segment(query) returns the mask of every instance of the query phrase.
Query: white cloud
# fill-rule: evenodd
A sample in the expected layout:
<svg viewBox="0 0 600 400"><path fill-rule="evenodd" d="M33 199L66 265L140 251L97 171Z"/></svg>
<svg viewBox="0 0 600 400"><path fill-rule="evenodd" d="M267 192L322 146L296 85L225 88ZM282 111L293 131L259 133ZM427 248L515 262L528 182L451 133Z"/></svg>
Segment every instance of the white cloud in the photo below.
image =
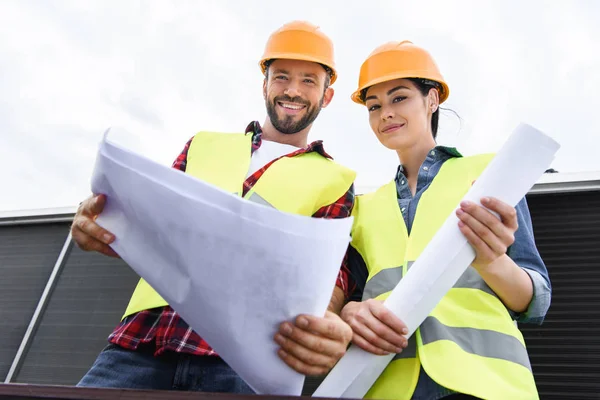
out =
<svg viewBox="0 0 600 400"><path fill-rule="evenodd" d="M170 164L189 137L199 130L240 131L252 119L263 120L265 113L261 90L262 79L257 64L269 33L291 19L306 19L320 25L335 41L339 74L334 101L318 118L311 139L324 138L328 150L337 160L359 170L359 183L381 184L393 175L398 158L379 144L370 130L365 109L348 100L355 87L360 64L375 47L387 41L408 39L427 48L434 55L452 89L448 105L463 118L462 124L449 113L441 119L440 143L457 144L467 153L497 149L517 123L524 120L546 131L564 145L554 166L561 171L600 170L600 160L583 152L600 146L600 123L593 117L600 103L596 93L600 83L600 54L595 50L600 34L594 16L600 15L600 5L595 1L549 2L413 1L306 1L294 9L276 1L242 2L233 0L195 1L62 1L46 2L7 0L0 2L0 182L3 187L0 210L74 205L87 195L97 142L108 125L125 128L113 139L162 163Z"/></svg>

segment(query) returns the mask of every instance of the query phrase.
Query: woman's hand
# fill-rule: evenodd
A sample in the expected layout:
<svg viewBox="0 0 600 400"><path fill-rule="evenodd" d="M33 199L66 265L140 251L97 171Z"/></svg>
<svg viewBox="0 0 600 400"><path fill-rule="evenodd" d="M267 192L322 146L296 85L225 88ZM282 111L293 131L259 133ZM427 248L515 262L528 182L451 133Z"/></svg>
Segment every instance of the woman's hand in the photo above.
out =
<svg viewBox="0 0 600 400"><path fill-rule="evenodd" d="M476 258L471 265L478 270L484 269L499 258L505 255L509 246L514 243L514 235L518 227L517 215L515 208L495 198L489 197L483 197L481 201L482 206L466 201L461 202L460 207L455 213L459 219L459 228L476 251ZM499 217L495 216L491 211L497 213Z"/></svg>
<svg viewBox="0 0 600 400"><path fill-rule="evenodd" d="M352 342L364 350L379 355L385 355L393 353L400 353L407 345L407 340L404 335L408 334L408 330L405 324L383 305L382 301L372 299L361 302L349 302L342 310L341 317L353 330Z"/></svg>

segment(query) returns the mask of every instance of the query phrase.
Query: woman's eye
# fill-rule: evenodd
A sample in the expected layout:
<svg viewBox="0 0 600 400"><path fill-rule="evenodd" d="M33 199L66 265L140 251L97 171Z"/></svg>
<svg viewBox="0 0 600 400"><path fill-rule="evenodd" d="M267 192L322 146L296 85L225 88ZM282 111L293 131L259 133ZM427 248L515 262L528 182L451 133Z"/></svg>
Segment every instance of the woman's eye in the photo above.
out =
<svg viewBox="0 0 600 400"><path fill-rule="evenodd" d="M393 100L394 103L400 102L404 100L405 98L406 100L406 97L400 96L396 97Z"/></svg>
<svg viewBox="0 0 600 400"><path fill-rule="evenodd" d="M368 110L370 112L374 111L380 108L380 106L378 105L373 105L369 107Z"/></svg>

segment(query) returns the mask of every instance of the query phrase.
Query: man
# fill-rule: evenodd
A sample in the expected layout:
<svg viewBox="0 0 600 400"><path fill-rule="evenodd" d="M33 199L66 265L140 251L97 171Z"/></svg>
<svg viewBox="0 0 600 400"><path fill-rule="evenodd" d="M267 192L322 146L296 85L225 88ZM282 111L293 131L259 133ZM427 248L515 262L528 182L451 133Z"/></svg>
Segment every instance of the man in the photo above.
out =
<svg viewBox="0 0 600 400"><path fill-rule="evenodd" d="M243 134L199 133L188 142L173 167L249 199L288 212L322 218L343 218L350 215L354 201L353 181L355 173L333 162L320 141L308 144L307 138L313 122L321 110L331 102L334 92L330 86L336 79L332 41L315 26L305 22L296 21L285 25L270 36L260 66L264 74L263 91L268 117L262 126L256 121L250 123ZM119 387L123 388L196 390L218 392L252 393L251 389L179 316L145 281L140 280L122 320L109 338L110 345L103 350L90 370L82 379L78 386ZM283 361L298 372L308 375L321 375L329 371L344 353L352 335L351 328L338 317L344 302L347 286L347 271L343 265L326 316L322 318L306 315L298 316L294 324L283 322L274 338L280 347L278 353ZM71 230L73 238L80 248L119 257L109 246L115 236L93 222L104 208L106 197L98 193L82 203L75 217Z"/></svg>

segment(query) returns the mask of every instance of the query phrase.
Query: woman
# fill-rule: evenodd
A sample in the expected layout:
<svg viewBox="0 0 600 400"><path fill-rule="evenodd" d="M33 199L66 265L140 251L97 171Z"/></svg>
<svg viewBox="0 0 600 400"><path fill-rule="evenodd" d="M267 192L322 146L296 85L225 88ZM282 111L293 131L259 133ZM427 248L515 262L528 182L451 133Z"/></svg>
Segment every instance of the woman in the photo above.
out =
<svg viewBox="0 0 600 400"><path fill-rule="evenodd" d="M445 398L531 399L538 396L523 338L514 321L541 323L549 306L550 286L547 271L535 246L529 212L524 198L515 208L493 198L480 199L483 206L460 201L491 159L489 155L462 157L456 149L435 145L440 105L448 98L449 89L430 54L408 41L388 43L376 49L362 65L357 89L351 99L367 107L371 128L381 143L398 154L400 164L394 180L373 193L361 196L357 200L349 262L357 290L342 312L342 318L352 327L354 344L375 354L398 353L368 393L366 397L429 400ZM382 306L382 302L410 267L437 230L453 211L458 216L460 229L477 253L474 262L407 342L402 335L406 332L404 324ZM486 209L497 212L499 219Z"/></svg>

